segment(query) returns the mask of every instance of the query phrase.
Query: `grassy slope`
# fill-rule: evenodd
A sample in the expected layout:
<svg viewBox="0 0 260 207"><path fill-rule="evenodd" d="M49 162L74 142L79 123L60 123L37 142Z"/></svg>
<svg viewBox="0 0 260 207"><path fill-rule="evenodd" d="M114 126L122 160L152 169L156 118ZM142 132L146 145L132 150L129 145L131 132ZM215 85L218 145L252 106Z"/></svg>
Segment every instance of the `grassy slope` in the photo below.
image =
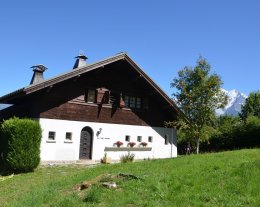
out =
<svg viewBox="0 0 260 207"><path fill-rule="evenodd" d="M38 169L33 173L15 175L13 178L0 182L0 206L99 206L132 206L165 206L259 206L260 202L260 149L253 149L211 154L185 156L180 158L174 159L157 160L126 164L104 165L93 168L87 168L79 166L74 166L64 167L59 166L53 167L42 167ZM144 180L127 180L129 181L118 180L119 189L106 189L97 185L93 186L89 189L80 192L73 190L73 186L85 180L89 180L106 173L120 173L118 172L130 173L144 178Z"/></svg>

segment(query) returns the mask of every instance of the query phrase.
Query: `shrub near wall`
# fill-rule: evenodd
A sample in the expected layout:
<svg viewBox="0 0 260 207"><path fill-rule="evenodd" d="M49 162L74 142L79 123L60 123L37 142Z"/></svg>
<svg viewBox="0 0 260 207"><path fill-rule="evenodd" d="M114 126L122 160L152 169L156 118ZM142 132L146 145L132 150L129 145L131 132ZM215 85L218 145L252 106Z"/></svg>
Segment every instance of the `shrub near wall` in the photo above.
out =
<svg viewBox="0 0 260 207"><path fill-rule="evenodd" d="M11 119L4 121L1 127L1 131L0 142L1 147L0 150L2 151L4 164L7 168L16 172L26 172L33 171L38 165L40 161L40 153L41 133L42 131L39 123L36 121L28 119L11 118Z"/></svg>

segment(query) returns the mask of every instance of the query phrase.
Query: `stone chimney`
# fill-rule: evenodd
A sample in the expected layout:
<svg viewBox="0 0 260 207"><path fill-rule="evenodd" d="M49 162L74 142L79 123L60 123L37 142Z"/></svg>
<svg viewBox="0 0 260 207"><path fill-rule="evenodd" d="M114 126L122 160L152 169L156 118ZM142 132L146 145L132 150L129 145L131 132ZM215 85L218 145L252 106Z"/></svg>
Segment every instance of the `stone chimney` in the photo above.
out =
<svg viewBox="0 0 260 207"><path fill-rule="evenodd" d="M43 74L46 69L48 68L41 64L39 65L37 65L30 67L33 68L34 73L32 78L30 84L34 84L39 83L44 81L44 79Z"/></svg>
<svg viewBox="0 0 260 207"><path fill-rule="evenodd" d="M83 54L79 54L76 58L75 56L76 60L76 61L74 65L73 69L76 69L83 66L86 66L87 64L86 60L89 59Z"/></svg>

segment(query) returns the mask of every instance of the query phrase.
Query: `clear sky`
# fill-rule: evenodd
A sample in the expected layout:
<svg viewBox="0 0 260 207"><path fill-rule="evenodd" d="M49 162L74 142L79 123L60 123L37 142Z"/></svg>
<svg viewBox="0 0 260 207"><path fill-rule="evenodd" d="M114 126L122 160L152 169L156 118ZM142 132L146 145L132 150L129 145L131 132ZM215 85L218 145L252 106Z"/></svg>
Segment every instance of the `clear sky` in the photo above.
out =
<svg viewBox="0 0 260 207"><path fill-rule="evenodd" d="M0 96L28 85L32 76L31 66L37 64L44 64L48 69L45 73L45 79L70 70L73 66L76 56L81 50L89 57L88 62L91 63L113 55L122 51L126 52L170 97L173 91L170 87L171 80L177 76L177 71L187 65L193 67L200 55L206 58L212 67L212 71L220 75L224 83L223 88L228 90L235 89L247 94L251 91L260 90L260 0L143 0L133 0L129 1L115 0L91 0L27 0L21 1L0 1Z"/></svg>

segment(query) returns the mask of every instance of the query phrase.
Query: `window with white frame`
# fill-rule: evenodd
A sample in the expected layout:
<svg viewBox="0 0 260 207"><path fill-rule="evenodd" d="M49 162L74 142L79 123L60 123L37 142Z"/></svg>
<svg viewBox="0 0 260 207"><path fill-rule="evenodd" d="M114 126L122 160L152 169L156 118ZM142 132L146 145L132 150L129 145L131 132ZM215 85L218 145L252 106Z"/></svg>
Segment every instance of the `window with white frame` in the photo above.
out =
<svg viewBox="0 0 260 207"><path fill-rule="evenodd" d="M142 142L142 136L137 136L137 140L138 142Z"/></svg>
<svg viewBox="0 0 260 207"><path fill-rule="evenodd" d="M131 136L127 135L126 134L125 139L126 142L130 142L130 137Z"/></svg>
<svg viewBox="0 0 260 207"><path fill-rule="evenodd" d="M65 139L67 141L72 141L72 132L66 132Z"/></svg>
<svg viewBox="0 0 260 207"><path fill-rule="evenodd" d="M53 141L55 141L56 132L52 131L49 131L48 136L48 140Z"/></svg>
<svg viewBox="0 0 260 207"><path fill-rule="evenodd" d="M165 145L168 145L169 143L169 135L167 133L165 136Z"/></svg>

